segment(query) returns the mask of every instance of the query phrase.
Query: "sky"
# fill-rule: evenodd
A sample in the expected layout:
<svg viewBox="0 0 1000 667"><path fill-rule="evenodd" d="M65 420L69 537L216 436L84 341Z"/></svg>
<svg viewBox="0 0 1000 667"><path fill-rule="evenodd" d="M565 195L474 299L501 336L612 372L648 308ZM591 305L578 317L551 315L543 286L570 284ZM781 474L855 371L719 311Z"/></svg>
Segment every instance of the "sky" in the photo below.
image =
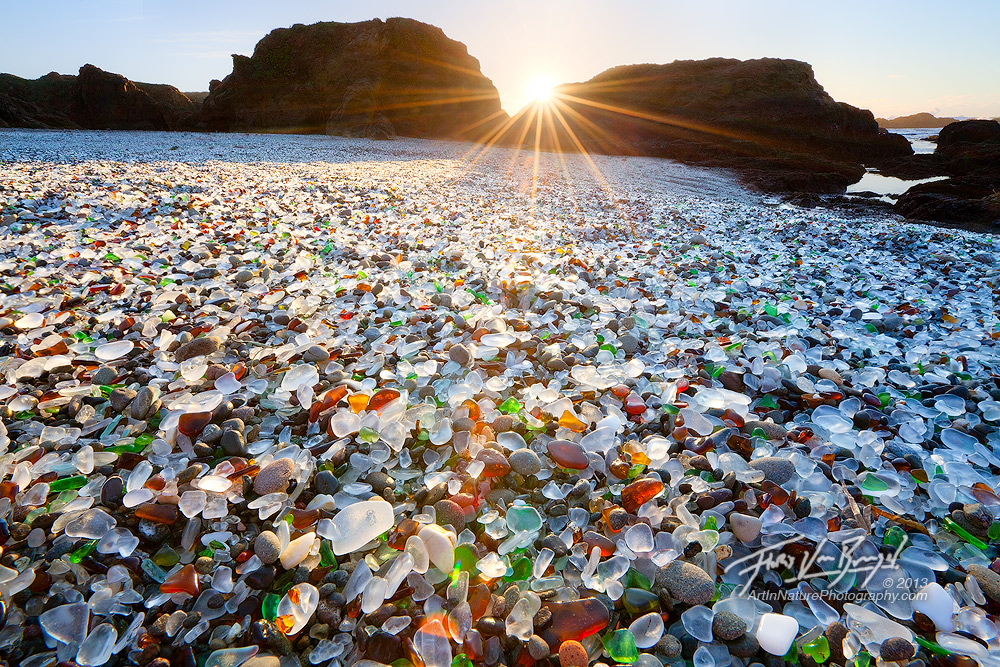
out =
<svg viewBox="0 0 1000 667"><path fill-rule="evenodd" d="M499 90L503 107L512 113L531 100L534 92L544 85L583 81L614 65L717 57L747 58L778 57L810 62L819 81L834 98L888 117L926 111L946 116L1000 117L1000 0L927 1L915 0L699 0L693 3L670 0L508 0L487 3L447 0L265 0L52 0L40 1L0 0L5 31L0 44L0 70L32 79L50 72L74 73L86 62L138 81L173 84L184 91L205 91L211 78L222 79L232 71L231 53L251 54L257 41L273 28L320 21L353 21L404 16L440 26L449 37L464 42Z"/></svg>

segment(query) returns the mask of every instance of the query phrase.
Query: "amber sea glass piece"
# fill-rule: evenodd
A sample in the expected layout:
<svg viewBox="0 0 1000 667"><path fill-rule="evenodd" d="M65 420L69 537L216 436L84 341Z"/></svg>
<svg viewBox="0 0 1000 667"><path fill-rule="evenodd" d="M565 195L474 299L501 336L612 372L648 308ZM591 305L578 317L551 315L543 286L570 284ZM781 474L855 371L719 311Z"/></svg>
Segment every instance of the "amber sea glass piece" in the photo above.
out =
<svg viewBox="0 0 1000 667"><path fill-rule="evenodd" d="M177 506L151 503L147 503L136 508L135 512L135 516L142 519L146 519L158 523L171 525L176 522L178 514Z"/></svg>
<svg viewBox="0 0 1000 667"><path fill-rule="evenodd" d="M367 409L375 411L379 410L400 396L400 392L394 389L381 389L372 396L368 402Z"/></svg>
<svg viewBox="0 0 1000 667"><path fill-rule="evenodd" d="M577 433L582 433L587 429L587 425L573 414L573 413L567 410L563 414L558 421L559 426L566 428Z"/></svg>
<svg viewBox="0 0 1000 667"><path fill-rule="evenodd" d="M186 413L180 416L178 423L178 429L181 433L190 438L198 436L201 432L212 420L212 413L208 412L200 412L196 413Z"/></svg>
<svg viewBox="0 0 1000 667"><path fill-rule="evenodd" d="M664 487L663 483L653 478L642 478L624 487L621 494L623 508L632 515L638 510L640 506L659 495L663 491Z"/></svg>
<svg viewBox="0 0 1000 667"><path fill-rule="evenodd" d="M632 392L626 399L625 404L625 411L630 415L641 415L646 410L646 406L641 397Z"/></svg>
<svg viewBox="0 0 1000 667"><path fill-rule="evenodd" d="M360 393L356 393L348 396L348 402L350 406L355 413L359 413L367 408L370 398L368 395Z"/></svg>
<svg viewBox="0 0 1000 667"><path fill-rule="evenodd" d="M586 544L588 557L595 546L599 549L602 557L610 557L616 550L616 544L609 538L594 531L587 531L582 535L581 542Z"/></svg>
<svg viewBox="0 0 1000 667"><path fill-rule="evenodd" d="M468 412L468 418L474 421L479 419L481 412L480 406L473 399L467 399L461 404Z"/></svg>
<svg viewBox="0 0 1000 667"><path fill-rule="evenodd" d="M183 567L177 572L166 579L160 586L160 592L170 594L179 592L183 592L195 596L199 594L198 576L197 572L193 564L188 564Z"/></svg>

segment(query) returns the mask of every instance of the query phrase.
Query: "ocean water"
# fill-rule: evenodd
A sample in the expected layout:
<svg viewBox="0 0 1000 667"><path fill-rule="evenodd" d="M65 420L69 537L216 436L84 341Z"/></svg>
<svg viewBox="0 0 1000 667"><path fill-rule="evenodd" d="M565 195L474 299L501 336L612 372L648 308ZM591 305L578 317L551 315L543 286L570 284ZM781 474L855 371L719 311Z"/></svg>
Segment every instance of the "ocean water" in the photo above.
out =
<svg viewBox="0 0 1000 667"><path fill-rule="evenodd" d="M922 179L906 180L881 174L873 170L868 172L855 184L848 186L847 194L869 191L881 195L881 199L891 202L895 198L904 193L911 187L918 184L943 180L947 178L943 176Z"/></svg>
<svg viewBox="0 0 1000 667"><path fill-rule="evenodd" d="M883 175L872 168L856 183L847 187L847 194L862 192L874 192L880 195L880 199L891 203L910 188L918 184L942 180L947 177L935 177L924 179L907 180ZM932 154L936 148L936 142L929 139L939 134L940 128L908 128L906 129L890 129L889 131L906 137L916 154Z"/></svg>
<svg viewBox="0 0 1000 667"><path fill-rule="evenodd" d="M915 153L920 154L928 154L933 153L936 148L936 141L930 140L929 137L935 137L940 132L940 128L910 128L906 129L890 129L889 131L906 137L910 143Z"/></svg>

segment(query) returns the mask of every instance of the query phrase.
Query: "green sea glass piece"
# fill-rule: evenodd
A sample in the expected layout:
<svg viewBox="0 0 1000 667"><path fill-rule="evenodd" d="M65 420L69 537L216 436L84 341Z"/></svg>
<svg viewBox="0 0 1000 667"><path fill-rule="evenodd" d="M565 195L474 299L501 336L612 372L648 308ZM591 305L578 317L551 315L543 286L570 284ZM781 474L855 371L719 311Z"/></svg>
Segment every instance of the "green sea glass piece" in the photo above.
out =
<svg viewBox="0 0 1000 667"><path fill-rule="evenodd" d="M635 642L634 636L628 629L620 629L601 638L605 649L616 662L624 664L630 664L634 662L638 659L638 651Z"/></svg>
<svg viewBox="0 0 1000 667"><path fill-rule="evenodd" d="M829 643L827 639L824 635L820 635L811 641L806 643L802 647L802 652L818 663L823 663L830 658L831 653Z"/></svg>
<svg viewBox="0 0 1000 667"><path fill-rule="evenodd" d="M50 492L58 492L66 490L78 489L84 486L87 482L87 477L83 475L74 476L58 479L50 483L49 488Z"/></svg>
<svg viewBox="0 0 1000 667"><path fill-rule="evenodd" d="M180 558L178 553L168 545L163 545L152 557L153 562L159 566L167 569L171 568L179 562Z"/></svg>
<svg viewBox="0 0 1000 667"><path fill-rule="evenodd" d="M261 607L262 615L266 620L274 621L277 615L278 606L281 599L277 594L269 593L264 596Z"/></svg>
<svg viewBox="0 0 1000 667"><path fill-rule="evenodd" d="M97 543L97 540L91 540L86 542L72 553L70 557L71 562L77 564L81 562L86 557L95 551Z"/></svg>
<svg viewBox="0 0 1000 667"><path fill-rule="evenodd" d="M887 483L871 473L868 473L861 484L861 488L865 490L879 492L887 490L889 488Z"/></svg>
<svg viewBox="0 0 1000 667"><path fill-rule="evenodd" d="M942 523L946 529L957 535L970 544L980 549L985 550L988 545L970 533L948 517L943 517Z"/></svg>
<svg viewBox="0 0 1000 667"><path fill-rule="evenodd" d="M885 533L883 540L883 544L890 547L897 548L908 540L908 538L904 530L898 526L891 526Z"/></svg>
<svg viewBox="0 0 1000 667"><path fill-rule="evenodd" d="M498 410L506 414L515 414L519 412L521 408L521 404L513 397L509 397L498 406Z"/></svg>

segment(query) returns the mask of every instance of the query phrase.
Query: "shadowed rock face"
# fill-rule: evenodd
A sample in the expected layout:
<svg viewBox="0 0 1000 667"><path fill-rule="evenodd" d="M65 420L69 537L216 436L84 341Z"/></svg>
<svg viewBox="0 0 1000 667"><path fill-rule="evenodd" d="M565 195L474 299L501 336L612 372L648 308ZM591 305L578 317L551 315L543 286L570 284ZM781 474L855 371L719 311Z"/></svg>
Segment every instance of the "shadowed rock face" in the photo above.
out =
<svg viewBox="0 0 1000 667"><path fill-rule="evenodd" d="M132 82L121 75L106 72L90 64L82 66L77 76L51 73L35 80L28 80L7 74L0 75L0 126L14 127L143 130L167 130L178 129L189 122L198 107L173 86Z"/></svg>
<svg viewBox="0 0 1000 667"><path fill-rule="evenodd" d="M381 138L395 135L440 138L476 138L486 132L491 124L506 120L496 88L480 71L479 63L460 42L448 38L440 29L411 19L393 18L383 22L377 19L359 23L327 22L274 30L257 43L252 57L233 55L234 71L221 82L213 81L203 105L202 124L210 130L320 133Z"/></svg>
<svg viewBox="0 0 1000 667"><path fill-rule="evenodd" d="M980 227L995 230L1000 221L1000 122L993 120L969 120L952 123L942 129L934 155L920 157L924 158L919 164L924 173L919 175L949 175L949 180L920 184L911 188L899 198L895 205L895 210L908 218ZM898 171L908 167L905 163Z"/></svg>
<svg viewBox="0 0 1000 667"><path fill-rule="evenodd" d="M634 65L611 68L586 82L557 87L552 107L541 105L517 118L503 142L532 146L536 135L532 127L525 133L523 127L544 118L540 141L543 150L584 150L601 153L624 153L668 157L696 163L737 168L748 181L768 191L840 192L863 175L863 164L876 164L887 157L913 154L906 139L880 130L871 113L834 100L818 84L808 63L790 60L768 59L743 61L718 58L700 61L679 61L664 65Z"/></svg>

